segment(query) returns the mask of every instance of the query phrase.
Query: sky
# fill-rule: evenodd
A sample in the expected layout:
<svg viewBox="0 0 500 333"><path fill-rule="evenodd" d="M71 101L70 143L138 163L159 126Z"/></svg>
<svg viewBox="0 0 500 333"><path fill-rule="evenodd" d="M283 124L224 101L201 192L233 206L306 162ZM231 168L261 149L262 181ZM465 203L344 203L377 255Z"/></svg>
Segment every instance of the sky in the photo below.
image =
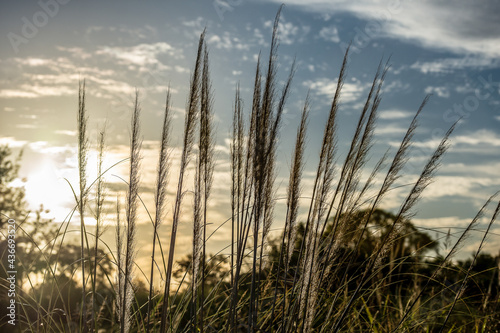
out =
<svg viewBox="0 0 500 333"><path fill-rule="evenodd" d="M96 175L96 149L98 133L106 128L105 166L117 164L107 172L108 239L112 242L113 207L118 196L124 197L130 127L130 117L136 88L140 95L143 144L141 171L141 193L146 206L141 208L140 256L146 257L151 245L151 230L146 208L152 213L153 191L166 89L171 87L173 108L172 175L176 175L190 74L193 68L199 34L206 28L206 40L209 51L217 133L215 181L210 206L212 229L219 227L210 240L214 250L227 251L229 225L222 223L230 217L229 137L235 88L239 82L247 115L251 104L251 92L257 57L267 60L274 17L282 2L273 0L147 1L110 1L42 0L2 2L0 8L0 144L7 144L16 151L24 150L21 172L29 203L33 209L42 204L58 222L65 220L75 204L69 183L77 185L76 124L79 81L85 79L89 120L89 135L92 146L89 162L89 180ZM410 160L398 185L383 203L383 208L396 212L427 159L437 146L442 136L458 118L463 117L452 136L452 144L434 180L415 209L414 222L435 237L442 237L449 229L458 232L467 225L488 198L500 188L500 2L489 0L478 3L462 0L453 3L428 1L292 1L284 1L279 25L278 80L284 81L295 58L296 70L279 140L277 188L277 197L284 197L295 133L306 94L310 92L311 106L304 178L304 193L311 187L322 135L344 52L351 42L351 50L339 113L339 165L345 155L358 117L379 63L389 60L391 66L385 81L370 165L374 165L387 149L394 153L419 105L428 93L432 95L422 114ZM182 223L178 254L188 254L190 241L189 213ZM473 251L491 213L491 209L462 251L467 257ZM500 249L500 228L497 223L494 227L485 250L497 254ZM282 223L284 200L278 200L274 229L278 230ZM168 186L171 196L176 190L176 176L172 176ZM173 204L167 203L167 215L171 216ZM168 235L168 226L161 231Z"/></svg>

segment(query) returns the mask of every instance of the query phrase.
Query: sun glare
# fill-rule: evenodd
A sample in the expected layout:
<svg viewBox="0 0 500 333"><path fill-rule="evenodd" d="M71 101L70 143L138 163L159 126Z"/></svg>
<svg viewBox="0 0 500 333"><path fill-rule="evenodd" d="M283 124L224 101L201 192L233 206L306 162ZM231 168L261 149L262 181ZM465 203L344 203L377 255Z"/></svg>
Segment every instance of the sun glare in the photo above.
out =
<svg viewBox="0 0 500 333"><path fill-rule="evenodd" d="M56 221L62 221L68 215L70 206L72 202L73 195L70 186L57 170L59 170L52 159L48 158L44 158L37 166L33 165L27 181L25 185L26 193L26 199L31 209L38 209L41 204L46 209L50 210L49 217L55 217Z"/></svg>

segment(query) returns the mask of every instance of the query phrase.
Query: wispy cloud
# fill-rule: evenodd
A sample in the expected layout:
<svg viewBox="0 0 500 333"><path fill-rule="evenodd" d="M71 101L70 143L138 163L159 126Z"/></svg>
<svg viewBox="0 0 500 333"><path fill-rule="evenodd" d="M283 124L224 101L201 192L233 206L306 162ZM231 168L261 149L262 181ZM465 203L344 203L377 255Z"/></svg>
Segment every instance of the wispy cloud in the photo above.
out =
<svg viewBox="0 0 500 333"><path fill-rule="evenodd" d="M208 23L207 20L200 16L197 17L197 18L189 20L183 20L182 25L191 28L195 28L195 30L200 30L200 33Z"/></svg>
<svg viewBox="0 0 500 333"><path fill-rule="evenodd" d="M481 56L466 56L462 58L447 58L439 59L431 61L424 62L418 61L409 66L409 68L417 70L425 74L430 73L450 73L456 70L461 70L470 68L475 69L487 69L496 68L500 67L500 59L496 58L489 58Z"/></svg>
<svg viewBox="0 0 500 333"><path fill-rule="evenodd" d="M401 40L407 42L415 43L429 48L452 51L458 54L479 54L491 59L500 56L500 20L498 16L500 5L497 1L491 0L483 2L480 6L473 2L461 0L454 3L454 9L450 10L449 4L445 2L425 1L376 2L368 0L356 1L337 0L333 1L323 0L311 0L306 2L299 0L289 0L286 5L295 6L309 12L333 15L340 12L346 12L365 20L372 22L372 30L378 30L377 35ZM265 0L277 3L281 3L281 0ZM358 29L365 30L363 25Z"/></svg>
<svg viewBox="0 0 500 333"><path fill-rule="evenodd" d="M444 98L448 98L450 95L450 93L447 87L443 86L428 86L424 90L426 94L431 94L431 93L435 94L440 97Z"/></svg>
<svg viewBox="0 0 500 333"><path fill-rule="evenodd" d="M303 41L310 31L310 27L305 25L296 25L291 22L287 21L282 16L278 24L279 41L283 44L288 45L294 44L294 43ZM273 21L269 20L264 23L264 27L269 31L271 31L273 26Z"/></svg>
<svg viewBox="0 0 500 333"><path fill-rule="evenodd" d="M84 60L88 59L92 57L92 54L89 52L80 47L71 47L57 46L56 49L64 53L69 54L72 58L76 59L80 59ZM41 60L46 61L45 59L41 59Z"/></svg>
<svg viewBox="0 0 500 333"><path fill-rule="evenodd" d="M234 49L239 50L250 50L250 45L237 37L233 36L227 31L220 35L213 35L208 38L207 43L208 45L212 45L216 48L221 49L230 50Z"/></svg>
<svg viewBox="0 0 500 333"><path fill-rule="evenodd" d="M118 60L122 65L131 65L136 66L139 70L146 71L152 67L159 69L164 69L168 68L159 61L158 56L162 55L166 55L175 59L183 59L184 57L181 49L175 48L165 42L156 42L158 43L146 44L147 43L140 44L130 47L103 47L98 50L96 54L109 56Z"/></svg>
<svg viewBox="0 0 500 333"><path fill-rule="evenodd" d="M30 92L19 90L7 89L5 89L0 91L0 97L3 98L33 98L38 97L38 95L32 92Z"/></svg>
<svg viewBox="0 0 500 333"><path fill-rule="evenodd" d="M27 141L21 140L17 140L13 137L0 137L0 145L2 146L6 145L12 148L17 148L22 147L28 143Z"/></svg>
<svg viewBox="0 0 500 333"><path fill-rule="evenodd" d="M339 36L337 27L332 25L333 26L324 27L320 30L319 35L319 37L325 40L331 42L336 43L340 42L340 38Z"/></svg>
<svg viewBox="0 0 500 333"><path fill-rule="evenodd" d="M412 117L414 114L413 112L396 109L392 109L388 110L384 110L380 111L379 115L379 119L400 119Z"/></svg>
<svg viewBox="0 0 500 333"><path fill-rule="evenodd" d="M266 45L265 38L262 32L257 28L253 28L253 30L251 26L248 26L246 30L251 31L253 37L257 42L257 44L262 46Z"/></svg>
<svg viewBox="0 0 500 333"><path fill-rule="evenodd" d="M75 130L56 130L55 133L57 134L69 136L76 137L77 131Z"/></svg>
<svg viewBox="0 0 500 333"><path fill-rule="evenodd" d="M422 218L414 218L413 221L417 226L420 226L434 228L438 226L441 228L445 228L466 227L471 221L471 219L465 218L460 218L456 216L451 216L447 217L427 218L426 219Z"/></svg>
<svg viewBox="0 0 500 333"><path fill-rule="evenodd" d="M484 163L478 163L477 161L473 163L468 163L466 164L461 162L457 163L450 163L446 165L446 174L456 174L478 176L486 177L487 176L497 176L500 169L500 162Z"/></svg>
<svg viewBox="0 0 500 333"><path fill-rule="evenodd" d="M52 96L66 96L74 94L74 89L71 89L65 86L48 86L33 84L21 84L18 89L7 89L0 91L0 97L7 98L34 98Z"/></svg>
<svg viewBox="0 0 500 333"><path fill-rule="evenodd" d="M453 136L451 138L451 144L450 152L469 152L479 154L479 153L497 155L498 147L500 147L500 137L496 132L486 129L481 129L474 131L470 131L465 134ZM412 144L416 147L427 149L435 149L441 140L440 138L435 138L423 141L417 141ZM391 146L398 146L399 142L391 142Z"/></svg>
<svg viewBox="0 0 500 333"><path fill-rule="evenodd" d="M384 122L381 123L384 125L377 125L374 130L375 136L384 136L384 139L385 138L390 135L394 135L399 137L407 131L407 127L398 125L393 123L387 124Z"/></svg>
<svg viewBox="0 0 500 333"><path fill-rule="evenodd" d="M19 129L34 129L38 128L38 126L34 124L24 124L20 123L22 124L16 124L15 127Z"/></svg>
<svg viewBox="0 0 500 333"><path fill-rule="evenodd" d="M71 96L76 94L75 87L79 80L85 79L93 91L94 96L112 101L117 99L117 94L124 96L131 94L138 88L144 93L150 92L165 93L168 82L167 74L172 71L183 74L190 72L180 61L184 58L182 48L175 47L165 42L143 43L133 46L122 47L98 46L95 51L85 51L77 47L55 47L60 56L52 57L23 57L9 58L2 60L2 65L9 70L9 76L15 77L15 80L0 79L0 98L9 99L34 99L42 97L52 97ZM177 61L176 66L164 65L166 61L170 62ZM171 92L176 93L178 89L172 88ZM99 67L94 65L100 63Z"/></svg>
<svg viewBox="0 0 500 333"><path fill-rule="evenodd" d="M491 177L481 177L479 176L475 177L468 175L465 171L463 176L459 176L455 175L451 176L439 175L426 191L425 199L427 200L445 197L460 197L472 199L473 198L479 199L480 201L484 199L484 194L480 190L489 186L498 188L500 184L500 180L492 181Z"/></svg>
<svg viewBox="0 0 500 333"><path fill-rule="evenodd" d="M330 97L328 98L333 98L337 85L337 79L333 80L328 78L321 78L314 80L307 80L303 82L303 86L311 89L316 95L320 95ZM362 83L359 79L353 78L348 82L344 82L342 89L342 102L349 103L359 101L363 93L370 85Z"/></svg>

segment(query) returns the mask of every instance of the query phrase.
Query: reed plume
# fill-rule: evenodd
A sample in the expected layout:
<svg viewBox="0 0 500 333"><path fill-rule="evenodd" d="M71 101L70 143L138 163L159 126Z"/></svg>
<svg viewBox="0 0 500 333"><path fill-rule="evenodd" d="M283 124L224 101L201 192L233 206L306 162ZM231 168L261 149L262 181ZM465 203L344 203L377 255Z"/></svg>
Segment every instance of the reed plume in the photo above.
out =
<svg viewBox="0 0 500 333"><path fill-rule="evenodd" d="M105 137L105 128L99 133L99 145L97 173L96 204L95 214L96 224L95 236L94 259L94 267L92 285L92 311L91 332L95 331L97 330L95 317L96 307L96 285L97 281L98 253L98 246L100 235L102 232L101 228L102 220L103 206L105 198L104 194L103 163L104 159Z"/></svg>
<svg viewBox="0 0 500 333"><path fill-rule="evenodd" d="M190 161L193 146L196 127L196 120L199 114L200 96L200 78L201 72L205 31L204 30L199 39L197 56L195 64L195 68L191 80L190 93L187 110L185 116L185 122L183 142L183 148L180 163L180 167L177 190L175 199L168 259L167 265L165 287L163 295L163 304L161 318L160 332L166 332L167 326L167 318L169 310L169 302L170 288L175 248L175 244L181 209L181 205L184 192L183 184L187 167Z"/></svg>
<svg viewBox="0 0 500 333"><path fill-rule="evenodd" d="M207 237L206 233L207 221L207 208L213 180L214 162L214 148L215 144L212 121L213 117L211 87L209 72L208 52L205 45L203 55L203 67L201 81L200 110L200 125L198 162L196 171L195 184L194 220L193 243L193 260L192 303L195 309L193 313L193 326L196 331L199 325L199 331L204 333L204 313L206 269L206 245ZM200 314L199 323L197 321L197 300L199 284L201 285L200 300L199 299ZM201 269L201 277L198 276Z"/></svg>
<svg viewBox="0 0 500 333"><path fill-rule="evenodd" d="M85 100L85 79L83 82L79 82L79 97L78 101L79 105L78 110L78 158L79 180L79 187L78 212L80 216L80 237L81 255L82 289L82 303L81 324L85 333L88 329L87 324L86 287L85 262L85 256L84 252L86 236L86 231L84 217L87 198L86 172L88 156L88 146L87 127L88 117L86 113Z"/></svg>
<svg viewBox="0 0 500 333"><path fill-rule="evenodd" d="M129 331L130 327L130 315L132 300L133 285L132 284L134 259L136 255L135 243L137 216L137 210L139 190L139 171L141 156L140 157L141 144L139 118L140 114L139 97L138 91L136 91L134 106L131 125L130 162L130 174L127 194L126 213L125 249L123 287L123 301L121 311L121 333L125 333Z"/></svg>
<svg viewBox="0 0 500 333"><path fill-rule="evenodd" d="M314 270L313 263L316 252L316 245L318 234L318 222L324 212L324 205L330 192L330 185L335 173L335 165L334 161L336 152L337 139L336 134L337 124L336 120L338 110L340 106L341 92L346 74L349 49L347 49L343 59L338 78L335 93L333 97L324 131L312 193L305 225L305 229L298 256L298 261L301 268L295 271L294 277L291 289L295 291L299 281L298 290L298 297L296 305L290 309L287 314L292 320L286 325L290 326L293 321L295 311L298 311L299 316L299 320L303 320L308 301L309 290L312 280L311 272ZM298 274L299 270L305 272L298 281ZM301 326L301 331L305 326Z"/></svg>
<svg viewBox="0 0 500 333"><path fill-rule="evenodd" d="M158 176L156 181L155 204L155 218L153 226L153 245L151 257L151 268L149 284L149 292L146 328L147 332L149 332L151 323L150 320L152 304L154 276L156 241L159 240L158 230L164 217L164 208L166 201L168 177L170 165L168 145L169 145L171 120L171 99L170 88L168 88L166 98L163 122L158 165Z"/></svg>

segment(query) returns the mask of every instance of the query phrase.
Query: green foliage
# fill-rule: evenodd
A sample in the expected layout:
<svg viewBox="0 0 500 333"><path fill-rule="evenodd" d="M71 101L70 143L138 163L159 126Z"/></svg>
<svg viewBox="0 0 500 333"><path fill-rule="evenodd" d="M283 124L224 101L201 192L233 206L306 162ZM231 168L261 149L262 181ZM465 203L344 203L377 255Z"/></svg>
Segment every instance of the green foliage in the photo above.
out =
<svg viewBox="0 0 500 333"><path fill-rule="evenodd" d="M20 162L22 155L22 150L14 160L10 160L11 151L8 146L0 146L0 224L0 228L4 229L6 221L10 218L15 218L22 219L26 214L25 192L23 187L14 187L9 184L18 177L18 173L20 166Z"/></svg>

